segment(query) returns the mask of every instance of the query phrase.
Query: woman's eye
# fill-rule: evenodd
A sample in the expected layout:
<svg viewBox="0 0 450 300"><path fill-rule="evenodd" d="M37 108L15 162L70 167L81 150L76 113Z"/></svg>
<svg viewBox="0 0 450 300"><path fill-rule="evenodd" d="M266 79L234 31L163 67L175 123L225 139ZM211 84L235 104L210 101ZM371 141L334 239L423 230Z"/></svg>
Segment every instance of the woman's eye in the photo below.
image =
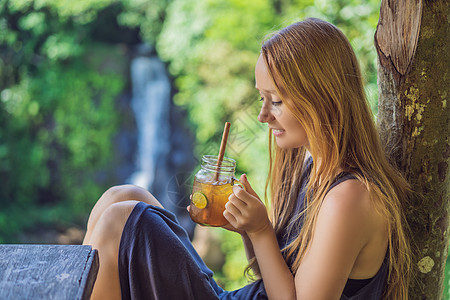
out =
<svg viewBox="0 0 450 300"><path fill-rule="evenodd" d="M280 106L282 103L282 101L273 101L271 102L272 106ZM266 99L265 98L261 96L259 100L261 102L262 102Z"/></svg>

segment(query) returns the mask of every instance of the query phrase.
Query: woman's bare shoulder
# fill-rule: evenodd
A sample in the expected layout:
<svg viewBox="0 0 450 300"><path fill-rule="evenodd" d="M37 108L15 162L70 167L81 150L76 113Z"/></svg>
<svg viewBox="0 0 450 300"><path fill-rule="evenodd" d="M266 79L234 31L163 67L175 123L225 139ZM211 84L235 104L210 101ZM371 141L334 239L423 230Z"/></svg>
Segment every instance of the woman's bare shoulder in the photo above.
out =
<svg viewBox="0 0 450 300"><path fill-rule="evenodd" d="M373 213L373 204L371 200L370 194L365 184L356 179L350 179L342 182L330 189L324 199L321 210L331 210L335 212L341 212L345 214L349 213L353 214L357 212L364 215Z"/></svg>
<svg viewBox="0 0 450 300"><path fill-rule="evenodd" d="M328 289L323 293L328 295L341 293L347 279L354 274L356 265L361 253L372 240L377 227L377 222L373 217L373 208L368 190L363 183L355 179L350 179L342 182L329 190L319 210L309 248L304 257L296 275L296 287L303 290L302 295L307 295L308 291L314 294L318 288ZM369 269L365 266L358 266L359 271L358 275L372 274L373 268L369 265Z"/></svg>
<svg viewBox="0 0 450 300"><path fill-rule="evenodd" d="M330 225L346 229L338 233L339 235L352 237L359 237L360 247L363 247L370 242L376 237L384 234L387 223L384 216L378 213L376 208L376 204L374 200L375 195L371 195L365 184L355 178L341 182L330 190L325 197L319 212L318 218L318 222L324 222Z"/></svg>

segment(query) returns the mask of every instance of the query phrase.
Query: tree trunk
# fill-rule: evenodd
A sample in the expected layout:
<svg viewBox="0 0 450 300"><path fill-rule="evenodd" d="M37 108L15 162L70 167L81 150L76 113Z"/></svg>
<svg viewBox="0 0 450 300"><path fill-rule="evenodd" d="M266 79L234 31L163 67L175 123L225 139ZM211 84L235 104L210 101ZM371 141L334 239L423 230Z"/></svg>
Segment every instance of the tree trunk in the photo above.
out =
<svg viewBox="0 0 450 300"><path fill-rule="evenodd" d="M450 93L449 72L450 36L449 32L450 14L449 0L382 0L379 21L375 35L375 45L378 53L379 65L378 76L379 98L379 112L378 119L382 141L388 150L390 158L404 174L417 194L411 202L407 212L408 221L412 229L417 250L413 258L415 279L410 289L410 299L441 299L442 295L445 263L448 255L449 234L450 172L450 104L447 100Z"/></svg>

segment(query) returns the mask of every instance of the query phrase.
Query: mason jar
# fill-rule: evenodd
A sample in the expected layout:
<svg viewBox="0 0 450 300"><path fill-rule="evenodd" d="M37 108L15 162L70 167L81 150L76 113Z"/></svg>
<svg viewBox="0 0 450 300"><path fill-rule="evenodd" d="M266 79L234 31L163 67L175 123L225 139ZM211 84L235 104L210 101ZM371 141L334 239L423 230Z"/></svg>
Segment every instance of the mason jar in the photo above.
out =
<svg viewBox="0 0 450 300"><path fill-rule="evenodd" d="M233 159L224 157L220 166L217 166L218 155L203 155L200 169L195 175L189 211L191 219L195 222L204 225L220 227L226 225L228 222L223 215L228 198L233 191L233 187L236 183L243 187L243 186L235 177L235 171L236 163Z"/></svg>

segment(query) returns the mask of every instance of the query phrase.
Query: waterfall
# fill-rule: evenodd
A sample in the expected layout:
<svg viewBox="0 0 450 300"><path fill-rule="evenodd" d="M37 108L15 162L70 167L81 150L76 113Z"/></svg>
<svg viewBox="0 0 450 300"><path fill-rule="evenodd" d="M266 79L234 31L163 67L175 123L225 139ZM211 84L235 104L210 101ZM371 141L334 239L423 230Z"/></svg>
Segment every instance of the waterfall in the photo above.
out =
<svg viewBox="0 0 450 300"><path fill-rule="evenodd" d="M164 207L176 214L182 226L192 235L193 231L193 224L186 211L190 187L180 183L192 174L195 162L192 151L194 142L189 136L181 114L173 105L171 99L171 84L164 63L156 56L148 56L149 50L145 48L138 49L139 55L131 61L131 77L132 89L131 106L135 116L137 132L137 152L135 156L135 170L128 179L127 182L141 187L150 191Z"/></svg>
<svg viewBox="0 0 450 300"><path fill-rule="evenodd" d="M156 57L140 56L132 60L131 67L132 93L132 98L131 103L135 116L138 134L137 143L136 169L130 177L129 182L147 189L151 189L154 182L158 167L162 167L167 162L170 149L170 120L169 116L171 91L171 85L166 72L165 65Z"/></svg>

